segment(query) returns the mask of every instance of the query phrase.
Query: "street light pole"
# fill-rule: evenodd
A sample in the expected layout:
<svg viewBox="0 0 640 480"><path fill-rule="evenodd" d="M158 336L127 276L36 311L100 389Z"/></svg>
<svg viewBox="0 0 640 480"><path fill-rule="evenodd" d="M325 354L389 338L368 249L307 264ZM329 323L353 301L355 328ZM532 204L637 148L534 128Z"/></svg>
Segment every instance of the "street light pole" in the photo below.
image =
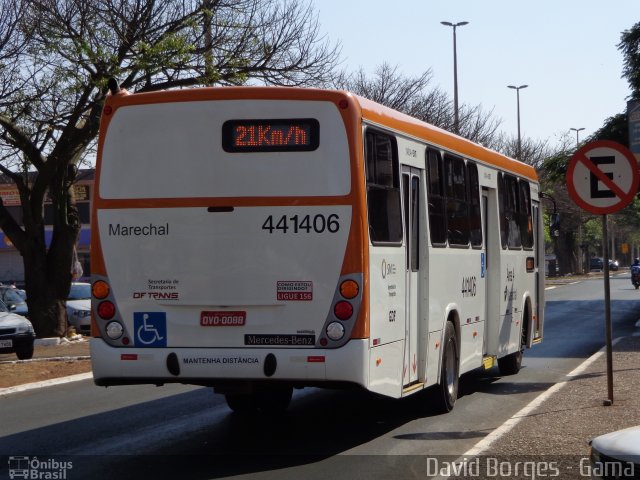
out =
<svg viewBox="0 0 640 480"><path fill-rule="evenodd" d="M587 273L588 258L585 260L584 258L585 252L583 248L582 221L582 214L580 210L579 214L578 235L578 239L581 250L578 259L578 271ZM576 151L579 147L579 132L585 129L584 127L574 128L573 127L569 129L576 132Z"/></svg>
<svg viewBox="0 0 640 480"><path fill-rule="evenodd" d="M519 85L521 86L508 85L508 88L516 90L517 96L517 132L518 136L517 153L516 158L521 161L521 139L520 118L520 106L519 93L520 89L528 88L528 85Z"/></svg>
<svg viewBox="0 0 640 480"><path fill-rule="evenodd" d="M583 127L577 128L573 128L573 127L569 129L576 132L576 149L578 148L579 144L579 132L586 129Z"/></svg>
<svg viewBox="0 0 640 480"><path fill-rule="evenodd" d="M440 21L442 25L453 27L453 44L454 66L454 133L459 134L459 125L458 102L458 92L457 69L457 53L456 30L457 27L467 25L469 22L466 21L454 23L444 21Z"/></svg>

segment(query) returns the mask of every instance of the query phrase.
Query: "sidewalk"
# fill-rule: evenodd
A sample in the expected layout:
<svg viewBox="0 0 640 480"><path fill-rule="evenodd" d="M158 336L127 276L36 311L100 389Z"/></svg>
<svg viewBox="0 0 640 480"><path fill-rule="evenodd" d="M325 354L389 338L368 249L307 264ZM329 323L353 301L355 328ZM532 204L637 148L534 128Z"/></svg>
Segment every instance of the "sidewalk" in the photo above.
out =
<svg viewBox="0 0 640 480"><path fill-rule="evenodd" d="M512 474L515 470L517 462L531 462L538 475L531 476L531 472L514 476L507 474L506 478L530 478L553 477L564 479L588 478L589 466L587 461L589 453L588 440L603 434L640 424L640 336L619 338L613 345L613 406L604 406L602 402L608 398L606 356L604 348L589 359L579 368L567 375L566 380L555 385L514 416L510 421L490 434L463 456L468 460L479 457L480 475L473 478L493 478L487 472L486 466L490 459L499 459ZM452 478L469 478L469 474L461 476Z"/></svg>

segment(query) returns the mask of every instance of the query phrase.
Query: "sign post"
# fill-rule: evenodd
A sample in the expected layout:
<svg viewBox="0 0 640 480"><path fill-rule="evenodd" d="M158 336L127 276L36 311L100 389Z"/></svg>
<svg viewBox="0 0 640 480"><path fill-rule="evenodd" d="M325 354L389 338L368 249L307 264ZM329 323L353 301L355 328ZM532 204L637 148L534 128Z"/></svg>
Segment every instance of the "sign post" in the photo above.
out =
<svg viewBox="0 0 640 480"><path fill-rule="evenodd" d="M605 321L608 399L604 401L604 405L612 405L614 400L613 393L612 339L612 330L610 304L609 260L608 237L608 223L607 214L616 212L624 208L632 201L638 190L639 177L636 159L628 149L618 143L610 141L597 141L586 144L573 155L569 162L566 177L568 193L577 205L590 213L602 215L605 307Z"/></svg>

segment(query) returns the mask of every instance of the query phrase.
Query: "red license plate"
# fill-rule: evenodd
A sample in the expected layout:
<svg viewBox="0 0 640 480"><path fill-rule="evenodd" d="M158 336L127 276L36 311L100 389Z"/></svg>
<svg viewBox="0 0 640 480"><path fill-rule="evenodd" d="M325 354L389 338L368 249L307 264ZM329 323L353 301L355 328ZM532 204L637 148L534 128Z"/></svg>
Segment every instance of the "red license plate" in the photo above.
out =
<svg viewBox="0 0 640 480"><path fill-rule="evenodd" d="M228 326L241 326L245 325L246 319L246 311L201 311L200 324L202 326L219 327Z"/></svg>

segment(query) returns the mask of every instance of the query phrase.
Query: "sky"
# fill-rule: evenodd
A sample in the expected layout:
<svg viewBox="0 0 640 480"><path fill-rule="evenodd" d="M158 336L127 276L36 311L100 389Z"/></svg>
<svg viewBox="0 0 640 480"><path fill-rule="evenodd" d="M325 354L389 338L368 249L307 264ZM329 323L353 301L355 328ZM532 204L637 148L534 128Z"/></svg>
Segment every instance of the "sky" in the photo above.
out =
<svg viewBox="0 0 640 480"><path fill-rule="evenodd" d="M618 48L622 32L640 21L640 0L633 0L313 0L321 30L331 42L341 42L344 69L352 72L362 68L371 75L383 61L398 67L398 71L407 76L416 76L430 68L432 72L431 87L440 87L453 98L453 28L441 25L441 21L470 23L456 28L459 104L481 105L483 110L502 120L499 129L515 137L517 133L517 95L508 85L529 85L520 91L521 136L537 140L547 140L555 146L565 134L575 140L576 132L570 128L584 128L579 134L580 142L603 126L606 119L625 110L630 91L626 80L622 79L623 57Z"/></svg>

